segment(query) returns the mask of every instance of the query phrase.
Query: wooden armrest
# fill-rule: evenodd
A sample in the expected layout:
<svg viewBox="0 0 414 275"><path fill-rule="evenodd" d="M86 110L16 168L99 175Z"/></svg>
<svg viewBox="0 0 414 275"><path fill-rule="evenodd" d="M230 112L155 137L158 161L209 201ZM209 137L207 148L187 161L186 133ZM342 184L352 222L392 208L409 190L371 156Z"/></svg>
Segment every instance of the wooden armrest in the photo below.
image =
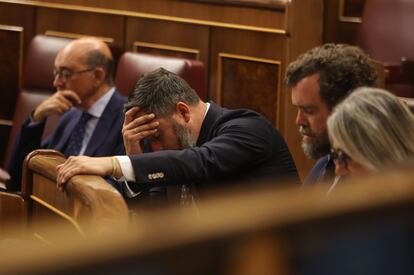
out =
<svg viewBox="0 0 414 275"><path fill-rule="evenodd" d="M69 180L63 193L59 191L56 186L57 166L65 161L65 157L59 152L52 150L35 150L26 157L24 165L22 184L22 192L25 199L30 201L29 208L39 207L52 213L51 216L57 216L62 219L71 224L79 231L83 234L89 230L92 234L118 230L127 226L129 222L128 208L120 193L103 179L102 177L90 175L78 175ZM88 228L93 224L95 228Z"/></svg>

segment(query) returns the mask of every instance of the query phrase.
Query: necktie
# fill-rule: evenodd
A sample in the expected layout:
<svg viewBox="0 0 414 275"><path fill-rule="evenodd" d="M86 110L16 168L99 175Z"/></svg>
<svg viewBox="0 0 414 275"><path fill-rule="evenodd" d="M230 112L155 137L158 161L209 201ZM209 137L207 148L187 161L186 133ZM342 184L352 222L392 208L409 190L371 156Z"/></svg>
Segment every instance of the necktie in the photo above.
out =
<svg viewBox="0 0 414 275"><path fill-rule="evenodd" d="M89 119L93 116L86 112L83 112L81 117L79 121L75 127L69 139L68 144L65 150L64 154L66 157L79 155L79 153L82 147L82 142L84 138L85 135L86 125L89 120Z"/></svg>

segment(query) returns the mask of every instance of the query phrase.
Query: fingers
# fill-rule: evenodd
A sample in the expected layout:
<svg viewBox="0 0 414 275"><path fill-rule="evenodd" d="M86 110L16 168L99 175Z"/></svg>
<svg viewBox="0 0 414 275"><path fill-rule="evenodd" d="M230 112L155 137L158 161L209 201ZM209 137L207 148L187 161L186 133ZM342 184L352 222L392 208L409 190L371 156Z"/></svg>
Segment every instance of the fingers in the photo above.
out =
<svg viewBox="0 0 414 275"><path fill-rule="evenodd" d="M59 91L54 94L41 103L36 109L33 115L33 119L38 122L53 114L61 115L68 111L75 104L72 102L78 102L80 101L79 97L72 91L67 90L65 91Z"/></svg>
<svg viewBox="0 0 414 275"><path fill-rule="evenodd" d="M80 156L75 157L69 157L64 163L57 166L57 188L62 192L67 181L71 178L76 175L85 174L99 175L101 176L110 175L113 169L112 166L112 161L111 157L100 157L98 158L94 157Z"/></svg>
<svg viewBox="0 0 414 275"><path fill-rule="evenodd" d="M125 117L123 126L125 126L129 124L135 117L140 110L140 108L138 107L134 107L132 108L125 113Z"/></svg>
<svg viewBox="0 0 414 275"><path fill-rule="evenodd" d="M79 106L81 103L82 102L81 99L78 94L71 90L64 90L59 92L67 101L68 99L70 103L75 106Z"/></svg>
<svg viewBox="0 0 414 275"><path fill-rule="evenodd" d="M153 121L156 115L152 114L145 114L141 116L131 119L132 115L137 113L137 109L133 110L131 108L131 112L125 115L124 125L122 129L122 133L127 142L138 142L141 140L154 134L158 131L157 129L159 125L159 121Z"/></svg>
<svg viewBox="0 0 414 275"><path fill-rule="evenodd" d="M61 191L63 191L66 183L69 179L76 175L84 173L84 167L83 162L86 157L82 156L78 156L80 157L69 157L64 163L57 166L57 188Z"/></svg>
<svg viewBox="0 0 414 275"><path fill-rule="evenodd" d="M151 121L155 118L155 115L151 113L152 114L146 114L132 119L128 117L128 119L126 114L125 117L123 129L123 131L127 131L134 130L135 133L147 130L153 129L159 126L159 122L155 121Z"/></svg>
<svg viewBox="0 0 414 275"><path fill-rule="evenodd" d="M10 176L7 171L4 170L0 168L0 182L4 182L5 181L10 180Z"/></svg>

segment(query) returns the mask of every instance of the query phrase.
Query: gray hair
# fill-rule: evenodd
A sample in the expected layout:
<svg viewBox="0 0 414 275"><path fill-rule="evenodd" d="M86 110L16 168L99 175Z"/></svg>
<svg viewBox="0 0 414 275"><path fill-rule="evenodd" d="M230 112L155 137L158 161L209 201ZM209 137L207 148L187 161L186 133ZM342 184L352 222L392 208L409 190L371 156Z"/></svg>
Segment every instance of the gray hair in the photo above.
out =
<svg viewBox="0 0 414 275"><path fill-rule="evenodd" d="M340 148L355 161L372 171L378 171L386 167L393 167L414 159L414 116L406 105L395 96L384 90L373 88L363 87L355 90L354 92L335 108L332 114L328 119L327 124L330 140L334 139L340 144Z"/></svg>
<svg viewBox="0 0 414 275"><path fill-rule="evenodd" d="M158 117L165 117L171 115L175 110L176 104L179 102L183 102L189 105L194 105L198 103L200 99L196 92L187 84L187 82L177 75L163 68L160 68L145 75L137 81L133 91L128 98L128 100L124 107L124 113L133 107L139 107L147 113L153 113Z"/></svg>
<svg viewBox="0 0 414 275"><path fill-rule="evenodd" d="M105 73L105 80L104 80L107 84L111 85L113 84L113 80L114 62L112 56L108 57L104 55L104 53L99 50L92 50L87 53L85 64L88 68L94 68L101 67L104 69Z"/></svg>

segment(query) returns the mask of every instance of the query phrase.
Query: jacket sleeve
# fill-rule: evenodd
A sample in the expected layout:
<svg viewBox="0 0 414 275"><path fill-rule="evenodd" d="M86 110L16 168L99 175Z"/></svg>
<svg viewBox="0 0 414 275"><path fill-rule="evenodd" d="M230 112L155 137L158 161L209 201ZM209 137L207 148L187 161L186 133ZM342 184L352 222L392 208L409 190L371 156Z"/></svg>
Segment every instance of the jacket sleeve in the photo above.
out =
<svg viewBox="0 0 414 275"><path fill-rule="evenodd" d="M33 150L41 148L41 140L45 125L46 122L31 124L31 120L29 117L22 125L21 130L14 144L12 154L9 165L8 170L10 174L11 179L8 185L8 190L13 191L20 191L21 187L22 170L23 162L26 156Z"/></svg>
<svg viewBox="0 0 414 275"><path fill-rule="evenodd" d="M131 184L131 188L135 191L155 186L182 184L220 178L225 176L230 173L236 173L252 164L257 163L267 158L272 151L274 145L271 132L267 124L263 123L260 119L237 119L222 125L217 129L213 138L199 147L181 150L174 150L154 152L130 157L135 174L136 182Z"/></svg>

